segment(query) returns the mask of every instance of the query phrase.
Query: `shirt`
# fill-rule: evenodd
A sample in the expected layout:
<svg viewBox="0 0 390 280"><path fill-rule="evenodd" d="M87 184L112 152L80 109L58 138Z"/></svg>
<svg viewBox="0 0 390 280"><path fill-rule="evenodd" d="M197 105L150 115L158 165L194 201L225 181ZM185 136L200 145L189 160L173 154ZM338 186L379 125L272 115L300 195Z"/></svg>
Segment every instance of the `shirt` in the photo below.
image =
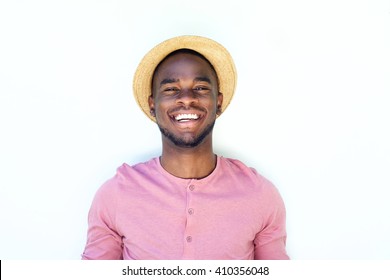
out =
<svg viewBox="0 0 390 280"><path fill-rule="evenodd" d="M285 248L286 237L285 222L285 207L278 190L266 179L240 161L218 156L215 170L208 176L201 179L184 179L173 176L162 167L158 158L131 166L124 164L117 169L116 175L101 186L94 197L88 216L89 225L86 245L81 259L141 259L145 260L198 259L208 260L215 259L221 260L232 259L288 259Z"/></svg>

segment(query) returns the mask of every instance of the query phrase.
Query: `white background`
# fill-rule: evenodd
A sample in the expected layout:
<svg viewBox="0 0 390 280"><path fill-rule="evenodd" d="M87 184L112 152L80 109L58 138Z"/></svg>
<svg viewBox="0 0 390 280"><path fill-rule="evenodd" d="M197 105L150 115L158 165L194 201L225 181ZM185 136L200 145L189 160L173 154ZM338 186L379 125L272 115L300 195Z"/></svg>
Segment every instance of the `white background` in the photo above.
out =
<svg viewBox="0 0 390 280"><path fill-rule="evenodd" d="M87 215L93 195L103 182L114 175L116 168L124 162L132 164L160 155L160 134L155 124L146 118L138 108L132 96L132 77L139 61L148 50L161 41L177 35L192 34L209 37L223 44L231 53L235 60L239 78L236 94L227 111L218 119L214 132L215 152L221 155L240 159L271 180L280 190L287 207L288 251L292 259L390 259L390 108L390 1L371 0L285 1L281 0L197 1L148 0L136 1L8 1L0 0L0 259L79 259L86 241Z"/></svg>

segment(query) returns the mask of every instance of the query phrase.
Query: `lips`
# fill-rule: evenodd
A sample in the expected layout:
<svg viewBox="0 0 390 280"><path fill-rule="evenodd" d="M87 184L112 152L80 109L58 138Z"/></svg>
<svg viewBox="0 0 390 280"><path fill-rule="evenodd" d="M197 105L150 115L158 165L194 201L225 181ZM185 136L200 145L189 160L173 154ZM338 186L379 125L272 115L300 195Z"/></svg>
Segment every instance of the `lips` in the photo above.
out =
<svg viewBox="0 0 390 280"><path fill-rule="evenodd" d="M200 118L199 114L194 113L188 114L190 113L183 113L175 116L174 119L179 122L186 122L196 120Z"/></svg>
<svg viewBox="0 0 390 280"><path fill-rule="evenodd" d="M177 107L169 112L168 114L172 121L176 122L175 123L184 125L185 124L190 124L190 123L194 124L201 120L205 116L206 112L204 109L200 108L192 108Z"/></svg>

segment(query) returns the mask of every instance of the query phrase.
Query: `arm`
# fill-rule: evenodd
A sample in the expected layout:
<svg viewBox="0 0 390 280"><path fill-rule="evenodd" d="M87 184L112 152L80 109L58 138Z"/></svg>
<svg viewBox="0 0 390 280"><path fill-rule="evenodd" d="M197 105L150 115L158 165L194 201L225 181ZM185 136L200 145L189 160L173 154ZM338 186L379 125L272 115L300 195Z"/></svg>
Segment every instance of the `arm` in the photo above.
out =
<svg viewBox="0 0 390 280"><path fill-rule="evenodd" d="M286 245L286 213L283 201L279 193L275 187L271 186L270 191L267 193L264 212L265 213L263 226L260 232L258 232L254 241L254 246L255 250L254 259L261 260L288 260L289 256L287 255L285 247Z"/></svg>
<svg viewBox="0 0 390 280"><path fill-rule="evenodd" d="M109 184L109 181L99 189L96 194L89 212L88 219L88 226L87 243L84 251L82 255L82 259L87 260L115 260L122 259L122 238L116 230L116 224L115 217L116 207L115 188Z"/></svg>

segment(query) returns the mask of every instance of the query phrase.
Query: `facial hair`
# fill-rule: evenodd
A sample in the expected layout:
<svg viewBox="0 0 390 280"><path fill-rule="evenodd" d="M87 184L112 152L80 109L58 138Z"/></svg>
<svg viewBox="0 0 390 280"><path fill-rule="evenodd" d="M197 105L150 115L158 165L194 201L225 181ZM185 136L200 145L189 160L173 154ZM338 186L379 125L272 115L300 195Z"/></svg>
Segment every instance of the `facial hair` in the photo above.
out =
<svg viewBox="0 0 390 280"><path fill-rule="evenodd" d="M199 135L194 138L189 139L187 140L178 136L175 135L167 129L163 127L158 124L158 126L162 134L169 139L172 143L178 147L183 148L192 148L196 147L201 143L202 143L205 138L212 132L215 122L215 120L207 126Z"/></svg>

